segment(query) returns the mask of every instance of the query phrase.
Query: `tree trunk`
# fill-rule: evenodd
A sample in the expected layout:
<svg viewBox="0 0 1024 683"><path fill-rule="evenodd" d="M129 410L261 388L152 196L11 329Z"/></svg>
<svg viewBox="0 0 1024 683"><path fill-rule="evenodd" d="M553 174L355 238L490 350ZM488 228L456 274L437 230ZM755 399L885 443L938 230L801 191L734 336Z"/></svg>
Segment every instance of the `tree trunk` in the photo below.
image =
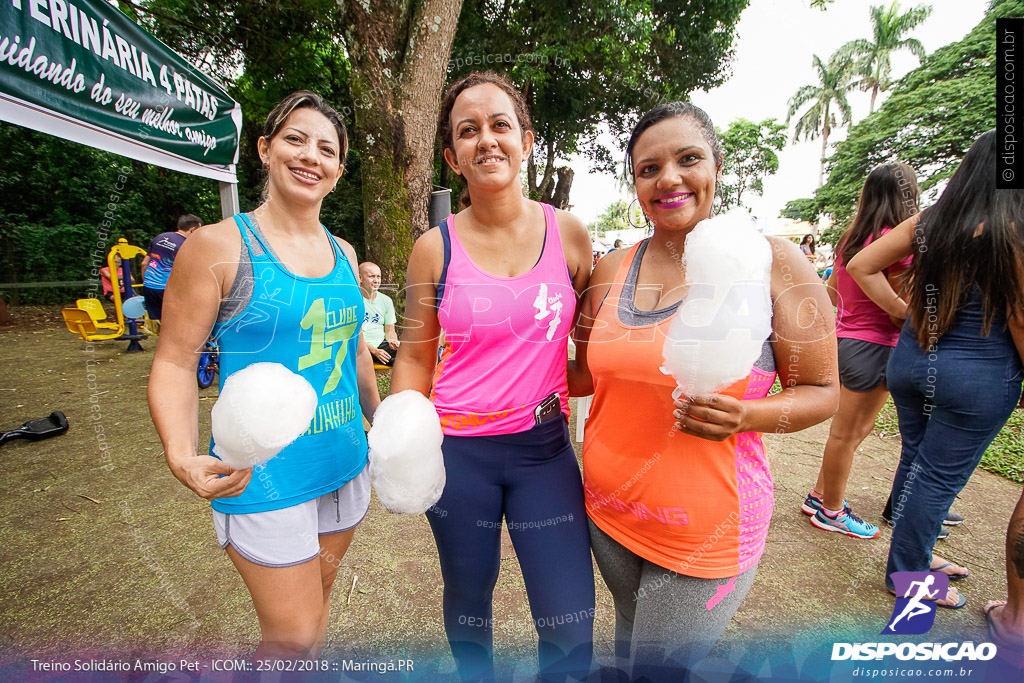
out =
<svg viewBox="0 0 1024 683"><path fill-rule="evenodd" d="M820 161L818 185L819 188L823 186L824 180L824 169L827 150L827 144L830 133L830 127L826 121L822 131L822 145Z"/></svg>
<svg viewBox="0 0 1024 683"><path fill-rule="evenodd" d="M876 84L872 89L872 91L869 109L869 115L873 113L874 106L879 89Z"/></svg>
<svg viewBox="0 0 1024 683"><path fill-rule="evenodd" d="M344 2L345 41L351 64L350 88L354 104L357 131L352 140L361 157L362 191L367 257L381 267L384 283L397 283L400 291L404 288L406 268L415 238L427 230L437 116L452 42L462 0L369 0L369 2Z"/></svg>
<svg viewBox="0 0 1024 683"><path fill-rule="evenodd" d="M557 182L550 203L556 208L564 210L568 210L569 206L569 195L574 176L574 171L568 167L557 168Z"/></svg>
<svg viewBox="0 0 1024 683"><path fill-rule="evenodd" d="M555 158L553 141L549 140L546 151L546 163L543 178L536 188L539 195L539 201L550 203L554 190L554 183L555 169L554 162Z"/></svg>
<svg viewBox="0 0 1024 683"><path fill-rule="evenodd" d="M528 194L531 199L538 197L538 189L536 181L535 147L527 158L527 174Z"/></svg>

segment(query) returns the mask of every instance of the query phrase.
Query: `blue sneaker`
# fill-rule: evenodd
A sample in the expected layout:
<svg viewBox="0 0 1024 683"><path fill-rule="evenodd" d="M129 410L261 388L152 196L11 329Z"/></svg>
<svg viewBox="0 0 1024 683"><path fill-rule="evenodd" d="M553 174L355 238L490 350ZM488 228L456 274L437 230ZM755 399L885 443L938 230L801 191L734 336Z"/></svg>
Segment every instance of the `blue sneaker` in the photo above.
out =
<svg viewBox="0 0 1024 683"><path fill-rule="evenodd" d="M855 538L869 539L877 537L880 532L878 527L857 517L847 507L834 518L829 516L823 509L819 509L817 513L810 519L812 525L820 529L842 533Z"/></svg>
<svg viewBox="0 0 1024 683"><path fill-rule="evenodd" d="M806 515L813 516L822 508L822 500L809 493L801 507L801 511ZM849 512L850 508L848 503L844 498L843 503L843 512Z"/></svg>

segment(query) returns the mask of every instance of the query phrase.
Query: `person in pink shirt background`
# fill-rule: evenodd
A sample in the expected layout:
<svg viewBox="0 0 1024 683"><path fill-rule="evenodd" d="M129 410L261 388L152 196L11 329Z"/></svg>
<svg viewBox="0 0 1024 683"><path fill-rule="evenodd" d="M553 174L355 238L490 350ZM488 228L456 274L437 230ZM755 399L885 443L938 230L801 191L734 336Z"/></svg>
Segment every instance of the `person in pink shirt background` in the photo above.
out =
<svg viewBox="0 0 1024 683"><path fill-rule="evenodd" d="M888 162L873 169L864 184L854 219L837 244L835 264L828 282L829 296L838 309L836 327L841 388L839 408L832 422L816 484L801 507L814 526L856 538L873 539L880 533L878 527L854 515L844 496L856 449L872 430L876 416L889 396L885 381L886 364L898 338L903 321L894 319L870 300L847 272L845 266L860 250L918 211L919 190L914 170L906 164ZM910 257L889 267L887 274L896 291L900 291L902 278L911 261Z"/></svg>

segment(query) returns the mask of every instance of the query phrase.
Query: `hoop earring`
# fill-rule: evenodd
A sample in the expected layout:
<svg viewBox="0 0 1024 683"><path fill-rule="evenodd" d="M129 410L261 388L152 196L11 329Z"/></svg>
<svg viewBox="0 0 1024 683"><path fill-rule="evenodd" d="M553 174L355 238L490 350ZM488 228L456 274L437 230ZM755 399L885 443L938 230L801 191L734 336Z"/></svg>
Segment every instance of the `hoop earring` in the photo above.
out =
<svg viewBox="0 0 1024 683"><path fill-rule="evenodd" d="M627 207L627 221L632 227L637 228L650 229L652 225L649 219L643 211L642 207L640 207L641 214L644 216L644 224L638 225L632 221L633 213L634 213L632 207L635 202L639 207L638 197L634 199Z"/></svg>

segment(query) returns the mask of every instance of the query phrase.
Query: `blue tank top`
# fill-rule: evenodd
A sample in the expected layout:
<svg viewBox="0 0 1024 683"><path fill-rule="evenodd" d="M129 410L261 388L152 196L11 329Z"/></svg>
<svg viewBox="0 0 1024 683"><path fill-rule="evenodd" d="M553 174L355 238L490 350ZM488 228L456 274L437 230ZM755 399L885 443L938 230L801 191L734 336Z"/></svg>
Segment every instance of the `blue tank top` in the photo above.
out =
<svg viewBox="0 0 1024 683"><path fill-rule="evenodd" d="M319 398L315 416L306 432L264 465L255 467L250 483L240 496L212 500L213 509L226 513L252 513L286 508L331 492L359 474L367 463L367 447L357 390L356 361L360 328L364 315L361 291L349 261L328 233L336 261L333 270L323 278L303 278L290 273L273 257L267 244L256 234L245 215L234 216L252 260L254 288L250 303L237 315L214 326L213 331L220 350L220 389L229 375L256 362L277 362L306 378L315 389ZM255 256L248 235L259 241L264 254Z"/></svg>

